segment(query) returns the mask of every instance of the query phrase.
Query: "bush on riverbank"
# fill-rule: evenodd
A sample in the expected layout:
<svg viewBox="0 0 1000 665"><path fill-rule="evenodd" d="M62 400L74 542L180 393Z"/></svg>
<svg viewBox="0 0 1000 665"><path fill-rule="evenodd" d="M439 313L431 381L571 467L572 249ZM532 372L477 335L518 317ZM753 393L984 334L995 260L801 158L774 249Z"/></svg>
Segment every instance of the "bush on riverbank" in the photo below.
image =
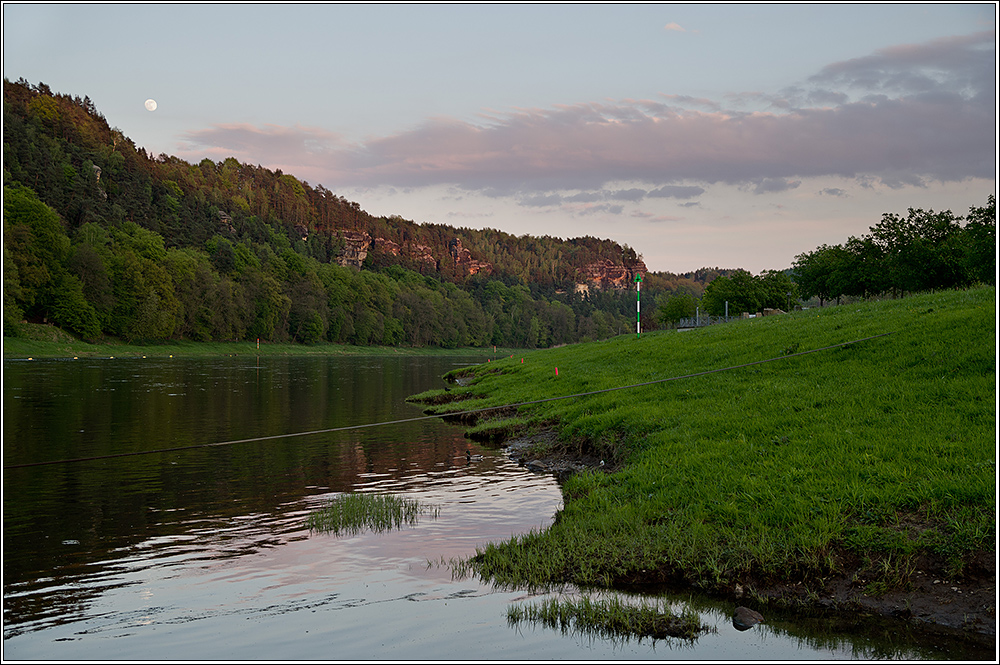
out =
<svg viewBox="0 0 1000 665"><path fill-rule="evenodd" d="M807 594L822 595L834 578L844 578L860 592L875 594L909 587L927 562L936 562L951 580L970 573L977 554L995 550L995 289L990 287L821 309L737 322L683 333L664 332L541 351L451 373L466 380L452 391L462 402L433 408L440 412L526 402L649 382L774 358L781 360L708 375L519 407L520 416L536 423L556 423L563 448L596 452L618 471L577 473L564 484L565 507L551 528L483 547L471 562L479 575L504 585L537 587L560 582L595 585L678 581L713 590L782 582L801 583ZM886 333L890 335L806 355L794 354Z"/></svg>

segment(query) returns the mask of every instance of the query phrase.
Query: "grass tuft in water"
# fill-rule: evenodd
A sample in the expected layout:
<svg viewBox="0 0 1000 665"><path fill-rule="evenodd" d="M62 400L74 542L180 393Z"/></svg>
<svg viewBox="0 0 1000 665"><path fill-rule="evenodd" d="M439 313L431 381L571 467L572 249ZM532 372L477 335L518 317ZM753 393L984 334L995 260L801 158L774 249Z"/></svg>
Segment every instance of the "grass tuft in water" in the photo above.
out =
<svg viewBox="0 0 1000 665"><path fill-rule="evenodd" d="M439 507L422 505L414 499L384 494L347 494L330 499L325 505L311 513L307 519L307 525L310 530L339 535L353 535L368 530L377 533L399 528L404 525L415 525L420 515L428 514L435 519L440 511Z"/></svg>
<svg viewBox="0 0 1000 665"><path fill-rule="evenodd" d="M507 614L508 622L512 627L524 621L560 629L564 634L571 631L604 639L622 639L641 638L665 639L669 637L692 640L711 629L701 623L697 613L687 610L678 615L674 613L662 602L632 604L615 597L597 600L586 596L573 600L550 599L536 605L509 607Z"/></svg>

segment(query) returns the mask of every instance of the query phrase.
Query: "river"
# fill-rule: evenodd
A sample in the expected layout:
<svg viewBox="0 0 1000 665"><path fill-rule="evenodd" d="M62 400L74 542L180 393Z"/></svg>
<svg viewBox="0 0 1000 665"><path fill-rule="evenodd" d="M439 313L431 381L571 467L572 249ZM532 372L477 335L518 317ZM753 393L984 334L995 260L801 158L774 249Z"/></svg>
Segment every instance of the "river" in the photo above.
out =
<svg viewBox="0 0 1000 665"><path fill-rule="evenodd" d="M672 599L677 609L694 608L714 630L693 642L607 639L532 625L507 625L507 607L545 597L495 589L474 579L454 579L447 561L472 555L478 546L549 525L563 503L557 482L463 438L462 429L422 415L405 397L443 385L440 375L460 365L485 361L485 354L467 357L246 356L211 358L132 358L5 360L3 368L3 660L383 660L702 659L717 660L940 659L969 657L960 648L911 634L904 626L866 623L832 629L827 621L772 614L749 631L736 631L729 620L733 606L685 595ZM304 519L326 500L350 492L394 493L439 509L396 531L339 536L308 531ZM483 457L468 461L466 450Z"/></svg>

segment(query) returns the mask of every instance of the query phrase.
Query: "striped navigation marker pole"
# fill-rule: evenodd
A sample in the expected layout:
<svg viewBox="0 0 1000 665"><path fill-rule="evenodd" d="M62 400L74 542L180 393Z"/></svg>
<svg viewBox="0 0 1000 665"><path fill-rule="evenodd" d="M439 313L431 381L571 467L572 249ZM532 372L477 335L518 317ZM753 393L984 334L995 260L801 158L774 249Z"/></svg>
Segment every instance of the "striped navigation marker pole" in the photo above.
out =
<svg viewBox="0 0 1000 665"><path fill-rule="evenodd" d="M639 300L642 278L641 274L637 272L634 280L636 284L637 302L637 328L636 326L637 339L640 335L640 298Z"/></svg>

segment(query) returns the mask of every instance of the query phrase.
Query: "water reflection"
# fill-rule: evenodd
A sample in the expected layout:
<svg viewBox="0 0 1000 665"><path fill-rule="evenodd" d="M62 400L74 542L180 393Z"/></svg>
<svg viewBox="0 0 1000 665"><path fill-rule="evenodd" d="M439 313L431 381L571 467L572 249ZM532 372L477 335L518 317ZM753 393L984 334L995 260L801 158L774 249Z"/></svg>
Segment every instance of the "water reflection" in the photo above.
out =
<svg viewBox="0 0 1000 665"><path fill-rule="evenodd" d="M730 607L684 595L676 598L679 607L692 606L718 629L689 646L670 642L604 641L528 627L508 628L505 616L509 604L535 600L519 592L499 592L473 579L454 579L444 561L473 554L478 546L549 525L562 500L553 478L528 472L495 451L480 449L464 439L460 429L432 419L368 429L4 470L4 656L13 659L479 659L684 658L715 659L892 658L955 657L921 645L904 631L891 634L775 616L743 633L732 629ZM4 362L4 467L34 462L140 452L411 418L421 413L404 398L442 384L440 378L457 361L443 358L217 358ZM345 492L382 492L407 496L441 508L437 518L386 533L336 536L308 532L304 518L327 498ZM467 449L483 458L467 460Z"/></svg>

